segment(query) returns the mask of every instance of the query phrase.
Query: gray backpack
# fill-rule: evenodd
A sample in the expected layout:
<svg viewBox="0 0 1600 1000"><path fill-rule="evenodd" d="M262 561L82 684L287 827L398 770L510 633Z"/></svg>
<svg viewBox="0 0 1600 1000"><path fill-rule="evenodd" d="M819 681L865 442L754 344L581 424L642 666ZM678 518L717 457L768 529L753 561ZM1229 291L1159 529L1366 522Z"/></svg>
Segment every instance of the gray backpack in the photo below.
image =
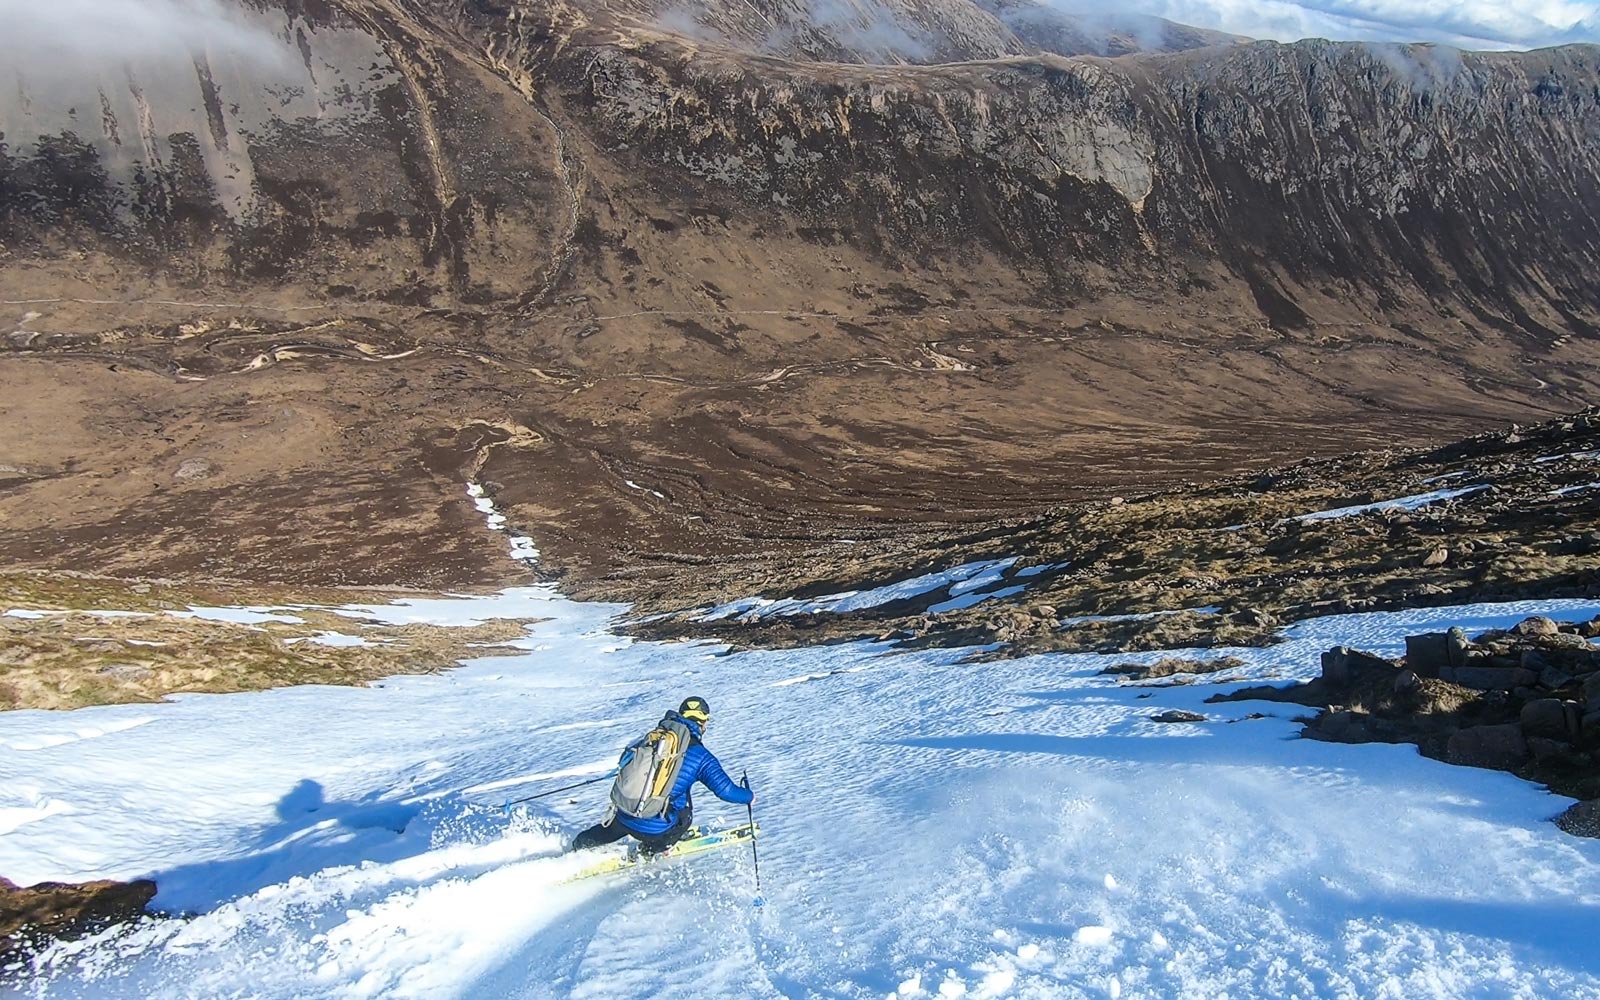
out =
<svg viewBox="0 0 1600 1000"><path fill-rule="evenodd" d="M689 727L676 713L668 712L656 727L626 748L619 761L619 769L611 790L611 802L617 811L635 818L664 818L670 809L670 793L680 773L693 736Z"/></svg>

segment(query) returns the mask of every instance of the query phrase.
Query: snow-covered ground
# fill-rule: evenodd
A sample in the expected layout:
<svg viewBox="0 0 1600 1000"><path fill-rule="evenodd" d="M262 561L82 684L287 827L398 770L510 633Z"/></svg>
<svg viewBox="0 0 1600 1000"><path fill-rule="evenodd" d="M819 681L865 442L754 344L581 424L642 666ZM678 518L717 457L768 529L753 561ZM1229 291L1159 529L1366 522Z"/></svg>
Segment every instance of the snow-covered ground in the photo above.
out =
<svg viewBox="0 0 1600 1000"><path fill-rule="evenodd" d="M1059 655L969 665L960 651L899 652L871 643L735 653L701 643L633 643L607 629L625 607L570 602L544 587L478 600L413 601L377 611L395 621L537 616L519 656L475 660L448 675L399 677L364 688L303 687L251 694L182 696L167 704L0 714L0 873L14 880L155 877L160 907L187 913L52 950L42 968L11 971L14 994L49 997L202 997L1273 998L1600 997L1600 842L1570 838L1546 821L1569 803L1506 774L1443 765L1400 745L1338 746L1296 739L1295 705L1203 702L1219 685L1121 685L1097 672L1107 665L1171 654ZM689 693L711 701L710 747L756 787L763 906L756 907L750 854L733 850L608 878L562 884L588 858L559 856L562 839L602 815L605 783L505 811L504 800L605 773L622 745ZM1559 601L1334 617L1296 624L1273 649L1195 651L1191 656L1239 656L1250 678L1310 678L1324 649L1339 642L1394 655L1409 631L1512 623L1533 612L1586 620L1600 602ZM699 819L741 821L745 811L698 794ZM1148 717L1170 707L1205 712L1208 723L1162 726Z"/></svg>

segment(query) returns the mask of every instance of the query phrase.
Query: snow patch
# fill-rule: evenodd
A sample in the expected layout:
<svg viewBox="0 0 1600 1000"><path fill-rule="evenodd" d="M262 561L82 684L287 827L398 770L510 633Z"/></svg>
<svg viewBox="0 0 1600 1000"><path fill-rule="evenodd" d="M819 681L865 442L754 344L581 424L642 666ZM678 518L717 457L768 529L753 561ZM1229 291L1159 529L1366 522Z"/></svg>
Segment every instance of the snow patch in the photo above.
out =
<svg viewBox="0 0 1600 1000"><path fill-rule="evenodd" d="M1394 499L1303 514L1291 519L1306 522L1335 519L1391 509L1416 510L1428 505L1473 494L1490 488L1487 483L1458 489L1443 489Z"/></svg>
<svg viewBox="0 0 1600 1000"><path fill-rule="evenodd" d="M666 496L659 491L642 486L631 480L625 480L626 485L635 490L648 493L662 500L667 500Z"/></svg>
<svg viewBox="0 0 1600 1000"><path fill-rule="evenodd" d="M487 496L482 486L473 482L467 482L465 491L473 501L476 509L485 515L486 523L491 530L506 532L510 546L510 557L515 560L531 564L538 562L540 553L532 538L527 536L510 534L508 530L507 519L497 508L493 501Z"/></svg>
<svg viewBox="0 0 1600 1000"><path fill-rule="evenodd" d="M1017 561L1017 556L1003 559L975 562L862 591L847 591L809 599L788 598L777 600L755 597L742 599L716 607L703 614L698 620L711 621L734 617L741 621L757 621L768 617L809 613L843 613L866 609L948 588L951 594L997 582L1008 568Z"/></svg>
<svg viewBox="0 0 1600 1000"><path fill-rule="evenodd" d="M315 635L287 638L283 640L285 645L291 645L303 642L309 642L319 645L334 647L369 647L378 645L389 640L369 640L361 637L335 631L324 631Z"/></svg>
<svg viewBox="0 0 1600 1000"><path fill-rule="evenodd" d="M54 947L23 975L31 997L600 997L636 1000L661 996L662 983L693 983L695 996L1046 997L1453 997L1489 993L1537 1000L1600 996L1592 928L1600 887L1600 854L1547 822L1566 802L1510 774L1450 766L1398 745L1343 746L1299 739L1293 712L1274 704L1203 705L1220 686L1121 688L1098 654L1055 654L966 663L969 650L897 650L875 642L733 652L708 660L703 645L619 641L610 626L626 607L575 603L544 587L348 611L351 616L452 621L534 617L539 649L367 687L299 687L141 706L0 714L0 810L0 872L20 882L151 876L162 886L158 906L193 916L146 921ZM733 850L614 877L562 884L594 856L560 854L565 838L605 815L605 784L534 802L517 815L469 796L548 779L553 787L604 772L625 732L642 731L689 693L708 697L716 714L706 740L735 777L748 768L757 791L763 907L752 909L750 854ZM1414 632L1507 627L1534 613L1576 622L1600 613L1600 600L1516 602L1337 616L1295 623L1270 647L1238 649L1240 683L1308 679L1331 644L1397 655ZM1178 728L1147 724L1151 711L1201 708L1217 716L1269 713L1247 724ZM716 824L743 821L745 810L699 793L695 819ZM48 740L132 723L105 739ZM819 675L837 682L777 684Z"/></svg>
<svg viewBox="0 0 1600 1000"><path fill-rule="evenodd" d="M246 625L254 625L270 623L303 624L305 619L295 616L278 613L278 609L263 607L207 607L191 605L187 611L169 611L165 613L169 616L182 619L196 619Z"/></svg>

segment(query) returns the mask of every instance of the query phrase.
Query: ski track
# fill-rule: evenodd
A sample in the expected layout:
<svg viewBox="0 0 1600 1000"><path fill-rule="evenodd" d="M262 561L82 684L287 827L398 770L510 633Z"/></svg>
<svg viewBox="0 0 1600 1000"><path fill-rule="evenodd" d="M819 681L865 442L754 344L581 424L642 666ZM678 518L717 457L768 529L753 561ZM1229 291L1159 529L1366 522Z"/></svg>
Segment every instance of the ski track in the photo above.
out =
<svg viewBox="0 0 1600 1000"><path fill-rule="evenodd" d="M968 650L901 651L871 643L731 653L705 644L626 642L607 629L626 607L572 603L544 587L476 599L416 601L348 613L387 620L535 619L526 653L475 660L446 675L393 678L364 688L300 687L251 694L178 696L170 704L0 714L0 831L0 873L17 880L155 877L160 907L194 917L148 920L50 950L36 967L11 971L8 997L385 997L646 998L672 989L695 997L809 998L1600 998L1600 962L1591 939L1600 921L1600 843L1567 837L1546 821L1568 803L1508 774L1448 766L1396 745L1341 746L1297 739L1299 705L1203 702L1238 684L1120 685L1101 668L1173 653L1047 655L997 663L961 663ZM604 814L604 783L504 810L495 799L604 772L620 746L688 694L705 695L715 711L706 740L736 778L748 767L756 790L763 906L754 906L750 853L734 848L617 877L562 883L598 855L561 856L564 839ZM1193 651L1245 660L1240 678L1311 678L1322 651L1337 642L1395 656L1406 634L1460 624L1472 631L1543 613L1574 621L1600 613L1600 602L1554 601L1343 616L1296 623L1273 648ZM699 791L697 821L732 825L746 813ZM1148 717L1171 707L1209 715L1202 725L1160 725Z"/></svg>

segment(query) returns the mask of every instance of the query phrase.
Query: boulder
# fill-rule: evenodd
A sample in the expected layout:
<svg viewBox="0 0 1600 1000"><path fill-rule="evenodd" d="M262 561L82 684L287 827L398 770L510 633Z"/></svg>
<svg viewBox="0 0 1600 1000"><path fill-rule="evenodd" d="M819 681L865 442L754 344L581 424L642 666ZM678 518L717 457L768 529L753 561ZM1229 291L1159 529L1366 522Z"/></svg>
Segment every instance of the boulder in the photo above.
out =
<svg viewBox="0 0 1600 1000"><path fill-rule="evenodd" d="M1163 723L1192 723L1206 721L1207 717L1200 714L1184 710L1169 710L1150 717L1153 721Z"/></svg>
<svg viewBox="0 0 1600 1000"><path fill-rule="evenodd" d="M1536 683L1538 676L1519 667L1514 668L1481 666L1467 666L1456 668L1447 668L1441 672L1440 679L1462 686L1483 691L1509 691Z"/></svg>
<svg viewBox="0 0 1600 1000"><path fill-rule="evenodd" d="M1552 697L1527 702L1522 708L1519 717L1519 724L1525 735L1558 738L1563 738L1576 733L1568 728L1568 713L1564 702Z"/></svg>
<svg viewBox="0 0 1600 1000"><path fill-rule="evenodd" d="M1561 814L1555 821L1558 827L1570 834L1583 837L1600 838L1600 800L1591 800L1576 803Z"/></svg>
<svg viewBox="0 0 1600 1000"><path fill-rule="evenodd" d="M216 465L204 459L192 458L184 461L180 464L174 474L174 479L181 481L186 481L210 478L220 471Z"/></svg>
<svg viewBox="0 0 1600 1000"><path fill-rule="evenodd" d="M1525 619L1511 629L1512 634L1523 636L1538 636L1553 635L1560 632L1560 626L1550 618L1542 616L1535 616Z"/></svg>
<svg viewBox="0 0 1600 1000"><path fill-rule="evenodd" d="M1586 678L1581 689L1588 712L1600 710L1600 673L1592 673Z"/></svg>
<svg viewBox="0 0 1600 1000"><path fill-rule="evenodd" d="M1468 650L1471 648L1471 643L1467 638L1464 630L1459 627L1451 627L1446 633L1447 658L1450 665L1456 667L1460 667L1466 664Z"/></svg>
<svg viewBox="0 0 1600 1000"><path fill-rule="evenodd" d="M1538 674L1540 685L1551 690L1562 688L1573 682L1573 676L1553 666L1545 666Z"/></svg>
<svg viewBox="0 0 1600 1000"><path fill-rule="evenodd" d="M1422 561L1423 567L1436 567L1444 564L1450 559L1450 550L1445 547L1441 546L1432 550Z"/></svg>
<svg viewBox="0 0 1600 1000"><path fill-rule="evenodd" d="M1450 736L1446 749L1446 757L1449 763L1498 769L1512 769L1527 760L1529 751L1520 726L1515 723L1474 727L1460 730Z"/></svg>
<svg viewBox="0 0 1600 1000"><path fill-rule="evenodd" d="M1363 674L1393 675L1397 668L1392 662L1377 656L1343 646L1337 646L1321 654L1322 679L1330 685L1342 687L1352 684Z"/></svg>
<svg viewBox="0 0 1600 1000"><path fill-rule="evenodd" d="M1529 752L1535 761L1542 763L1566 758L1572 751L1571 745L1563 740L1539 736L1529 736L1526 741Z"/></svg>
<svg viewBox="0 0 1600 1000"><path fill-rule="evenodd" d="M107 881L72 884L47 882L20 889L8 881L0 890L0 962L51 939L71 939L111 924L135 919L144 914L146 906L156 893L156 884L147 879L126 883Z"/></svg>
<svg viewBox="0 0 1600 1000"><path fill-rule="evenodd" d="M1408 694L1418 690L1420 683L1417 673L1408 668L1402 670L1396 675L1394 683L1394 690L1396 694Z"/></svg>
<svg viewBox="0 0 1600 1000"><path fill-rule="evenodd" d="M1406 665L1420 676L1434 678L1438 677L1441 669L1451 665L1447 633L1436 632L1409 636L1405 640L1406 648L1405 659Z"/></svg>
<svg viewBox="0 0 1600 1000"><path fill-rule="evenodd" d="M1348 711L1331 711L1320 716L1306 731L1306 735L1316 739L1335 742L1356 743L1367 742L1370 737L1369 717L1365 714Z"/></svg>
<svg viewBox="0 0 1600 1000"><path fill-rule="evenodd" d="M1536 636L1536 645L1543 649L1565 651L1569 650L1590 652L1593 648L1585 637L1572 633L1557 632L1550 634Z"/></svg>
<svg viewBox="0 0 1600 1000"><path fill-rule="evenodd" d="M1276 619L1271 615L1256 609L1244 609L1230 616L1229 621L1236 624L1259 627L1271 627L1277 624Z"/></svg>

